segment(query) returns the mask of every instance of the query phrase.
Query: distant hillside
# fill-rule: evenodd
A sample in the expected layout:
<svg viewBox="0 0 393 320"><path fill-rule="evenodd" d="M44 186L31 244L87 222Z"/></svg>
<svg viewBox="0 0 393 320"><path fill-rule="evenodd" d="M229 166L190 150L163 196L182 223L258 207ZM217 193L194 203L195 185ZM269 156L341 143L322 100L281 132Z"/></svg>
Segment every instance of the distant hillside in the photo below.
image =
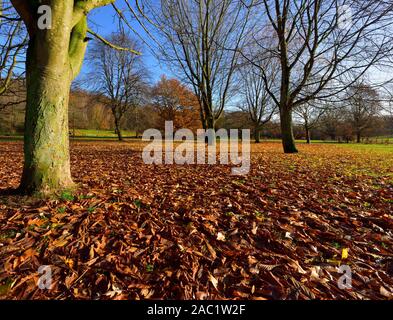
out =
<svg viewBox="0 0 393 320"><path fill-rule="evenodd" d="M100 102L96 95L85 91L71 91L69 109L69 122L70 130L74 129L83 129L106 130L113 129L113 120L111 111ZM24 93L22 89L24 85L14 85L14 88L5 95L0 97L0 134L14 134L23 133L25 104L24 99Z"/></svg>

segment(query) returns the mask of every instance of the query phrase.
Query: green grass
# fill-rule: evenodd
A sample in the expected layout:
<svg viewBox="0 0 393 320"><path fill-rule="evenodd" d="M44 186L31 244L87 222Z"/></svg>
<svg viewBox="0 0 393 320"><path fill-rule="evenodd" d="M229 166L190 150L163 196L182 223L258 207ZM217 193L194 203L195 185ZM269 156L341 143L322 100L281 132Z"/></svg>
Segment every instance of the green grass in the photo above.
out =
<svg viewBox="0 0 393 320"><path fill-rule="evenodd" d="M115 132L111 130L103 130L83 129L76 129L75 132L75 136L78 137L86 137L113 138L117 138L117 134L115 134ZM124 137L134 137L135 135L135 131L122 131L123 138ZM71 134L73 134L73 130L70 130Z"/></svg>
<svg viewBox="0 0 393 320"><path fill-rule="evenodd" d="M391 136L378 136L380 137L370 138L370 139L374 141L374 140L378 140L378 142L380 142L384 143L385 141L391 143L393 143L393 137Z"/></svg>
<svg viewBox="0 0 393 320"><path fill-rule="evenodd" d="M351 142L352 143L339 143L335 141L312 140L312 144L334 144L346 148L350 148L354 150L366 151L370 151L393 152L393 137L376 137L374 138L370 138L370 143L363 143L359 144ZM75 138L73 135L74 131L70 129L71 136L70 134L71 139L94 140L101 140L105 139L112 140L116 140L117 136L113 130L105 130L83 129L75 129ZM0 141L8 141L23 140L23 135L19 134L0 133ZM126 138L135 138L135 131L122 131L123 137ZM281 139L261 139L262 142L281 142ZM304 144L307 142L304 140L296 140L296 143L300 144ZM391 143L387 145L385 142Z"/></svg>
<svg viewBox="0 0 393 320"><path fill-rule="evenodd" d="M386 145L382 144L357 144L353 143L345 144L346 143L338 144L339 143L335 144L340 147L359 151L372 152L393 153L393 144Z"/></svg>
<svg viewBox="0 0 393 320"><path fill-rule="evenodd" d="M23 136L21 135L4 135L0 134L0 141L14 141L23 140Z"/></svg>
<svg viewBox="0 0 393 320"><path fill-rule="evenodd" d="M70 128L70 134L71 132L70 138L92 140L98 140L105 139L114 140L118 138L113 130L104 130L82 129L75 129L75 138L73 135L74 131ZM18 134L0 133L0 141L10 141L23 140L23 134ZM122 131L123 138L135 138L135 131Z"/></svg>

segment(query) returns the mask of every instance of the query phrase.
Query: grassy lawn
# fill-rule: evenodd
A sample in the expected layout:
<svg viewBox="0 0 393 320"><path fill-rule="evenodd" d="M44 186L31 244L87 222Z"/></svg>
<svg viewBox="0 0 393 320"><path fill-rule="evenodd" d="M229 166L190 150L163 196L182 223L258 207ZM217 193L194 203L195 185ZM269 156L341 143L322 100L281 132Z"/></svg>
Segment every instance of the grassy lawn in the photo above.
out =
<svg viewBox="0 0 393 320"><path fill-rule="evenodd" d="M104 130L84 129L75 129L75 138L73 135L73 130L70 130L71 138L82 139L94 140L105 139L117 139L117 134L112 130ZM23 134L18 134L0 133L0 141L12 141L23 140ZM122 131L123 137L126 138L135 138L135 131Z"/></svg>
<svg viewBox="0 0 393 320"><path fill-rule="evenodd" d="M103 130L83 129L76 129L75 132L75 137L100 138L117 138L117 134L112 130ZM135 135L135 131L122 131L123 137L134 137ZM69 131L73 134L72 130Z"/></svg>
<svg viewBox="0 0 393 320"><path fill-rule="evenodd" d="M386 145L384 144L357 144L352 143L348 144L335 144L338 146L347 149L368 152L388 153L392 153L393 151L393 144Z"/></svg>
<svg viewBox="0 0 393 320"><path fill-rule="evenodd" d="M368 143L364 142L360 143L360 145L381 145L385 145L386 143L391 144L393 144L393 137L377 137L373 138L370 138ZM328 144L351 145L359 145L355 142L352 142L348 143L342 142L340 143L336 141L326 140L311 140L311 144L320 143ZM263 139L263 141L270 142L279 142L282 140L278 139ZM306 144L306 140L302 139L295 139L296 143L302 143Z"/></svg>
<svg viewBox="0 0 393 320"><path fill-rule="evenodd" d="M23 140L23 136L19 135L4 135L0 134L0 141L14 141Z"/></svg>

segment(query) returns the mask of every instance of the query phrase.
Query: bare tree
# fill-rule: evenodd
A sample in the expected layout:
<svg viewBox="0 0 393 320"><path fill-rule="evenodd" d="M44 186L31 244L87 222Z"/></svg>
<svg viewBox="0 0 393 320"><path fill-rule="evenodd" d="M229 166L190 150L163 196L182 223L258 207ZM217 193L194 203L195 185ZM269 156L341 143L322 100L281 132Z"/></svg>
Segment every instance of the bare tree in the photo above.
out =
<svg viewBox="0 0 393 320"><path fill-rule="evenodd" d="M239 91L242 97L243 102L240 106L241 110L248 113L251 121L254 127L254 138L256 143L260 143L260 132L263 126L271 120L277 109L270 96L265 86L269 84L270 90L276 79L276 69L274 65L267 63L265 67L265 73L270 67L270 75L268 84L265 83L261 74L261 69L257 68L253 65L249 63L240 67L239 76Z"/></svg>
<svg viewBox="0 0 393 320"><path fill-rule="evenodd" d="M381 102L382 104L383 110L389 117L393 119L393 82L391 81L390 81L379 88L379 94L381 98ZM392 124L392 128L393 130L393 126Z"/></svg>
<svg viewBox="0 0 393 320"><path fill-rule="evenodd" d="M343 114L343 112L338 108L328 108L323 114L320 118L319 123L319 128L322 132L324 135L328 136L331 140L335 141L338 137L340 132L340 127L344 119Z"/></svg>
<svg viewBox="0 0 393 320"><path fill-rule="evenodd" d="M356 136L357 143L360 143L363 135L365 131L371 127L378 116L379 116L382 109L382 106L380 102L378 91L369 85L365 83L360 83L353 85L347 90L348 98L348 105L346 109L347 120L351 125Z"/></svg>
<svg viewBox="0 0 393 320"><path fill-rule="evenodd" d="M115 50L99 41L92 50L91 55L91 61L94 67L94 71L91 78L96 85L96 90L102 94L102 102L108 106L111 110L113 115L116 132L120 141L123 140L121 129L121 124L125 113L131 111L140 105L145 89L145 83L147 76L141 57L135 55L123 50ZM136 50L138 46L137 42L124 32L113 33L109 39L111 43L117 46L130 48Z"/></svg>
<svg viewBox="0 0 393 320"><path fill-rule="evenodd" d="M0 8L0 37L2 41L0 45L0 109L10 106L17 105L24 101L23 92L23 85L22 81L24 76L24 72L23 68L25 49L27 43L22 21L20 19L10 3L5 1Z"/></svg>
<svg viewBox="0 0 393 320"><path fill-rule="evenodd" d="M157 6L155 1L145 1L144 10L138 9L144 17L148 16L150 23L156 27L153 31L159 31L159 36L162 40L159 45L163 59L181 73L181 79L191 85L199 101L201 120L204 128L215 128L216 122L221 116L225 106L230 99L234 81L234 74L239 56L238 48L243 45L249 14L249 10L245 10L240 2L228 0L164 0Z"/></svg>
<svg viewBox="0 0 393 320"><path fill-rule="evenodd" d="M280 67L280 75L281 79L279 87L269 91L270 96L280 109L280 117L283 148L286 153L292 153L297 152L292 127L292 113L295 108L315 99L327 99L341 94L350 83L345 80L352 74L354 83L374 66L390 63L389 59L392 49L391 32L393 3L389 1L351 0L262 0L255 7L262 13L259 17L260 27L254 30L252 37L258 45L257 54L262 50L270 53ZM259 59L245 51L244 56L255 65L260 67L264 71L263 65ZM268 82L268 74L263 74L264 81ZM250 6L244 1L245 6Z"/></svg>
<svg viewBox="0 0 393 320"><path fill-rule="evenodd" d="M297 107L294 112L301 122L305 132L306 140L307 144L311 144L311 130L317 126L321 118L329 108L329 106L322 107L321 103L317 108L314 103L305 103L305 104Z"/></svg>

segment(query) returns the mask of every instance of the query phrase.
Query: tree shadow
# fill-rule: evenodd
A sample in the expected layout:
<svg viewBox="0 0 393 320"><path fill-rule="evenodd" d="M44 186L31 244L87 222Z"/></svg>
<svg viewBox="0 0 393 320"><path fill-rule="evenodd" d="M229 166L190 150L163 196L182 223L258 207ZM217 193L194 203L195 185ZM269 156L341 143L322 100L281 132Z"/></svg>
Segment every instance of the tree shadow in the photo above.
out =
<svg viewBox="0 0 393 320"><path fill-rule="evenodd" d="M21 195L20 190L19 192L19 188L7 188L5 189L0 189L0 197L5 196L14 196Z"/></svg>
<svg viewBox="0 0 393 320"><path fill-rule="evenodd" d="M41 204L42 202L48 199L35 195L29 195L23 192L19 187L15 188L10 187L6 188L0 189L0 204L10 208L18 208L22 206L31 206L33 207Z"/></svg>
<svg viewBox="0 0 393 320"><path fill-rule="evenodd" d="M21 204L23 198L24 198L18 188L7 188L3 189L0 189L0 204L8 206L14 206L20 204Z"/></svg>

